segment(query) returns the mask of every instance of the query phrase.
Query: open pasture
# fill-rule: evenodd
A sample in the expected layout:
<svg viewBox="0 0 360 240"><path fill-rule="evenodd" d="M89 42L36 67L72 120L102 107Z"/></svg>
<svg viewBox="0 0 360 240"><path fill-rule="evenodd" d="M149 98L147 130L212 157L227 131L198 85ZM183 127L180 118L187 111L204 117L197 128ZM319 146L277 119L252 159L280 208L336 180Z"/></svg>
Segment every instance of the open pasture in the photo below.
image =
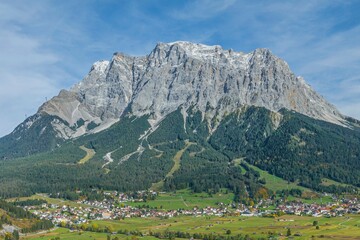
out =
<svg viewBox="0 0 360 240"><path fill-rule="evenodd" d="M234 197L233 193L228 193L224 190L218 193L210 195L206 193L193 193L188 190L181 190L174 192L160 193L155 200L151 200L146 202L128 202L125 204L132 206L139 206L145 205L154 208L169 210L174 209L192 209L196 207L199 208L203 208L208 206L217 207L219 202L220 203L228 204L232 202Z"/></svg>
<svg viewBox="0 0 360 240"><path fill-rule="evenodd" d="M99 228L110 228L114 231L139 231L146 236L140 238L153 239L148 233L164 232L168 231L204 234L225 235L236 235L240 234L243 236L248 235L251 239L267 238L271 235L275 236L279 239L287 239L287 233L289 228L293 239L360 239L360 215L350 215L342 217L330 218L319 218L288 215L276 218L248 217L237 216L225 217L202 217L182 216L168 219L150 218L132 218L123 220L111 221L94 221L90 224L97 224ZM58 235L62 239L106 239L107 234L103 233L83 232L70 232L66 229L60 229L44 234L25 237L24 239L50 239ZM130 235L117 235L120 239L128 237ZM318 229L313 224L314 221L318 221Z"/></svg>

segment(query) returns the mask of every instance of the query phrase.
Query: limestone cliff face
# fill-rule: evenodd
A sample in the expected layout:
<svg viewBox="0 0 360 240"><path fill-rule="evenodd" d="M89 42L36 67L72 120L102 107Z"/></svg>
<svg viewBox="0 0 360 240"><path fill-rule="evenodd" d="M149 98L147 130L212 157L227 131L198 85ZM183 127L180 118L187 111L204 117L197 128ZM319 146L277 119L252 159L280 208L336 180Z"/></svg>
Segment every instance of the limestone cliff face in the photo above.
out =
<svg viewBox="0 0 360 240"><path fill-rule="evenodd" d="M221 120L224 115L250 105L260 106L276 112L282 108L293 110L311 117L346 126L346 121L336 108L319 95L301 78L294 75L285 61L275 56L268 49L258 49L250 53L236 52L232 50L225 50L218 46L209 46L185 42L175 42L173 43L159 43L148 56L140 57L133 57L117 52L110 61L100 61L95 63L86 77L68 91L62 90L59 95L44 104L40 108L38 114L47 114L57 116L66 121L69 125L53 123L53 127L57 130L62 138L72 138L88 133L100 131L107 128L119 120L125 111L136 116L150 115L149 122L154 126L168 114L180 107L184 109L191 107L201 111L205 120L210 123L213 119ZM217 125L209 124L210 129Z"/></svg>

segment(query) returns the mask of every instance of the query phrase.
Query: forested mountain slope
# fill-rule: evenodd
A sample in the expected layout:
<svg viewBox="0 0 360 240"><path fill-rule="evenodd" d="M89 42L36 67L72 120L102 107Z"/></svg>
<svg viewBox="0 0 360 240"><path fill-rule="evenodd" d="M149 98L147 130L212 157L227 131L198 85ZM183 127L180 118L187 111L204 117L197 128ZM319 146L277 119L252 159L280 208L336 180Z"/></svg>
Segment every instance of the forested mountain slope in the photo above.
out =
<svg viewBox="0 0 360 240"><path fill-rule="evenodd" d="M242 172L240 167L232 160L240 158L285 179L313 189L340 192L345 190L335 186L325 187L321 185L321 178L328 178L355 186L360 186L359 157L360 132L308 117L291 111L281 110L278 114L260 107L249 107L230 114L223 119L213 133L209 132L206 122L201 119L201 112L190 108L185 122L180 109L170 114L161 122L156 130L149 134L147 116L139 118L126 116L123 120L104 131L69 141L56 150L27 157L0 161L0 194L6 197L31 194L37 192L54 192L79 189L113 189L125 191L151 188L154 183L163 182L162 189L167 190L190 188L196 191L205 191L223 188L228 188L236 192L243 192L255 198L264 185L256 172ZM86 153L80 146L92 149L96 152L95 156L83 165L78 162ZM179 162L180 166L170 175L168 174L174 166L174 158L180 150L184 150Z"/></svg>
<svg viewBox="0 0 360 240"><path fill-rule="evenodd" d="M284 179L316 190L333 192L352 191L352 187L324 186L320 182L325 178L360 187L360 140L359 121L343 116L337 109L318 94L300 77L296 77L285 61L275 56L268 49L258 49L250 53L237 52L223 49L219 46L209 46L186 42L158 43L150 54L139 58L116 52L110 61L100 61L94 64L89 73L82 81L43 104L35 115L28 118L10 134L0 139L0 195L5 197L27 195L37 192L54 192L79 189L114 189L123 191L153 188L168 190L190 188L194 191L215 191L221 188L232 189L240 199L258 199L271 193L264 188L264 182L254 170L243 172L238 160L249 163Z"/></svg>

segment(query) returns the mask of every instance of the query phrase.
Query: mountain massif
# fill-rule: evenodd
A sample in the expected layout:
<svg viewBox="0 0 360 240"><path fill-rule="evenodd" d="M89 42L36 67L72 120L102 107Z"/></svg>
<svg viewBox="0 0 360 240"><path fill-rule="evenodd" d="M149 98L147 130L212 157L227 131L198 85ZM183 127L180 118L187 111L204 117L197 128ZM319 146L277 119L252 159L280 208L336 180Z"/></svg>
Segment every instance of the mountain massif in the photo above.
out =
<svg viewBox="0 0 360 240"><path fill-rule="evenodd" d="M250 169L240 172L250 163L282 178L316 190L346 191L360 185L360 140L359 121L345 116L318 94L301 78L294 75L285 61L275 56L268 49L258 49L250 53L237 52L223 49L219 46L210 46L186 42L158 43L148 56L134 57L121 53L115 53L110 61L97 61L83 80L68 90L61 90L59 95L44 103L35 114L24 121L10 134L0 139L0 191L2 195L22 195L37 192L45 192L92 188L128 190L152 188L169 190L191 188L195 191L224 188L232 189L237 195L258 198L264 187L262 179ZM322 185L323 178L347 184L326 186ZM6 192L14 187L19 190Z"/></svg>

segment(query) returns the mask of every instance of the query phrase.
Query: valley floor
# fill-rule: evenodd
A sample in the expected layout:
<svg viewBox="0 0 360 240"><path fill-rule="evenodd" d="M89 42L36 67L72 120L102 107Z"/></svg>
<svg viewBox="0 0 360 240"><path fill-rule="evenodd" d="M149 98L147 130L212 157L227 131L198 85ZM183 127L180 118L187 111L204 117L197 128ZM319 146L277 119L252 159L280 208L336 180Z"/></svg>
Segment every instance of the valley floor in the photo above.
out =
<svg viewBox="0 0 360 240"><path fill-rule="evenodd" d="M232 203L234 195L223 188L219 193L193 193L188 190L181 190L173 192L140 191L132 193L124 193L113 191L101 192L107 197L100 201L81 199L73 201L56 198L51 198L46 194L37 194L30 197L8 199L9 202L40 200L44 202L39 205L25 206L24 210L29 210L40 218L49 220L59 227L48 231L23 235L20 239L107 239L163 239L191 239L210 239L215 236L222 236L216 239L257 239L267 239L272 236L276 239L287 239L291 236L297 239L360 239L360 204L357 199L336 199L324 194L317 199L296 199L292 197L285 201L284 199L266 200L252 206ZM143 201L146 197L147 201Z"/></svg>
<svg viewBox="0 0 360 240"><path fill-rule="evenodd" d="M290 229L291 236L297 239L360 239L360 215L347 215L342 217L330 218L319 218L289 215L276 218L252 217L233 216L221 217L203 217L181 216L169 219L151 218L132 218L123 220L99 221L92 221L92 225L100 228L107 228L114 232L121 232L126 234L112 234L110 239L130 239L155 239L155 234L162 234L162 238L166 234L170 234L174 232L174 238L178 238L178 234L190 234L190 236L197 236L202 239L207 235L235 236L239 235L244 236L248 235L252 239L267 238L274 235L277 239L287 239L288 229ZM23 239L54 239L58 237L63 240L72 239L108 239L108 233L104 233L84 231L73 231L63 228L58 228L56 230L29 236L24 236ZM317 221L319 227L313 226L314 221Z"/></svg>

